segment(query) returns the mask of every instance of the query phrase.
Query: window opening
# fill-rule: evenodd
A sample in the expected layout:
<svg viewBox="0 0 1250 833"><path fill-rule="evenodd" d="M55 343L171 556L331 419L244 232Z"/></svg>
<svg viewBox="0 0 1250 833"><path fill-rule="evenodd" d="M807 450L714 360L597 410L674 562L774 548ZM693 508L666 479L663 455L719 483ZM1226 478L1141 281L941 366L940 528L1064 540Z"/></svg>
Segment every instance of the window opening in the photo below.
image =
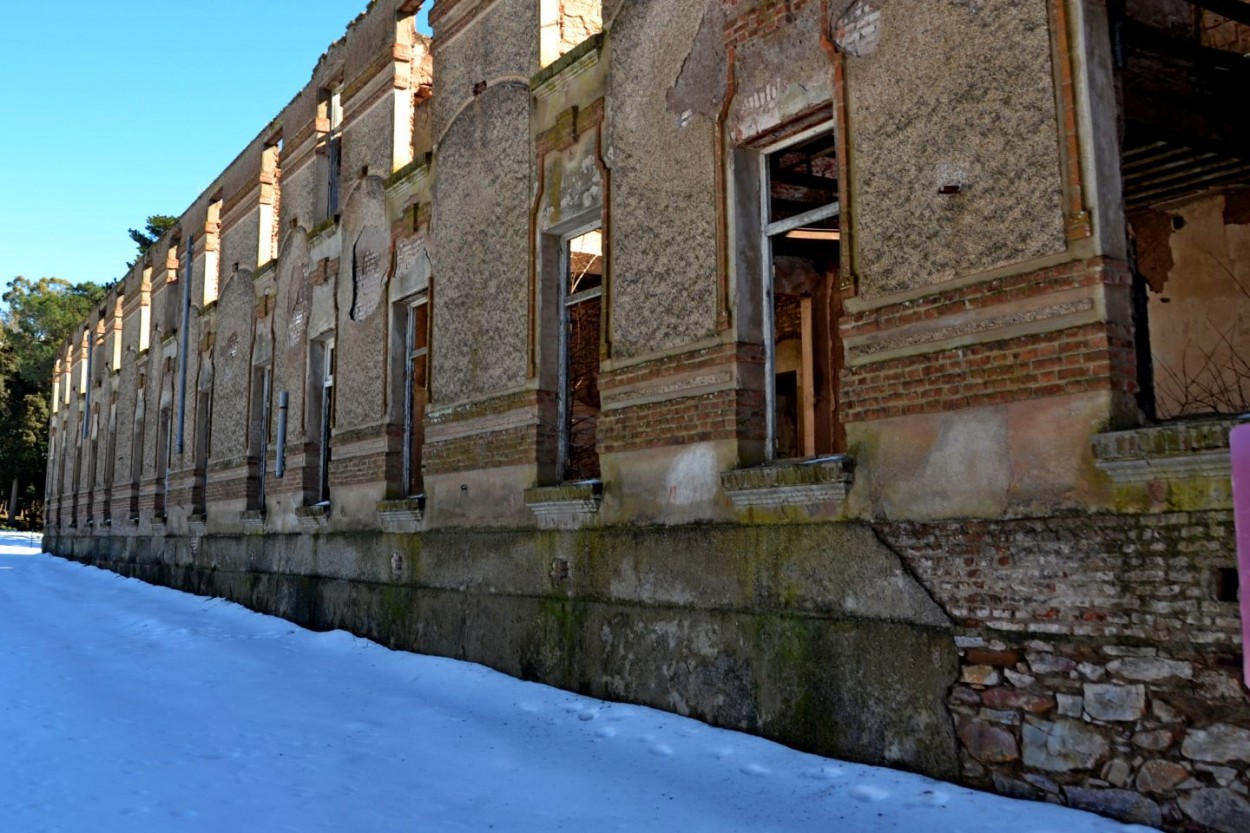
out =
<svg viewBox="0 0 1250 833"><path fill-rule="evenodd" d="M1250 20L1244 3L1190 2L1164 15L1151 3L1116 1L1107 5L1115 61L1122 188L1132 274L1131 321L1135 351L1138 416L1146 421L1236 415L1250 409L1250 284L1245 277L1250 260L1231 227L1245 225L1250 214L1250 111L1229 104L1243 99L1250 84ZM1079 190L1069 211L1082 210ZM1232 21L1234 6L1244 22ZM1217 5L1228 8L1218 14L1209 10Z"/></svg>
<svg viewBox="0 0 1250 833"><path fill-rule="evenodd" d="M406 360L404 377L405 385L404 476L405 488L409 496L417 496L423 492L423 485L421 456L423 441L423 422L427 399L427 388L429 313L428 299L424 296L408 304L406 320L405 351Z"/></svg>
<svg viewBox="0 0 1250 833"><path fill-rule="evenodd" d="M252 468L253 489L249 489L249 510L264 510L266 503L266 487L267 465L271 417L271 403L272 371L269 364L253 368L251 413L252 417L252 432L251 445L253 457Z"/></svg>
<svg viewBox="0 0 1250 833"><path fill-rule="evenodd" d="M140 288L140 299L137 353L142 354L150 348L151 326L151 289L152 267L144 267Z"/></svg>
<svg viewBox="0 0 1250 833"><path fill-rule="evenodd" d="M201 302L201 307L206 307L216 302L219 296L221 271L220 256L220 236L222 199L218 196L209 204L204 232L204 275ZM186 275L191 274L189 267Z"/></svg>
<svg viewBox="0 0 1250 833"><path fill-rule="evenodd" d="M178 352L178 404L176 445L178 454L184 453L184 443L188 373L190 340L191 283L194 252L194 236L188 236L185 246L184 257L184 270L180 276L182 283L182 308L180 322L180 348Z"/></svg>
<svg viewBox="0 0 1250 833"><path fill-rule="evenodd" d="M281 155L283 144L282 137L278 136L268 142L262 152L260 184L258 244L257 267L263 266L277 257L279 237L281 225Z"/></svg>
<svg viewBox="0 0 1250 833"><path fill-rule="evenodd" d="M139 498L143 467L143 456L145 433L145 408L144 403L146 376L140 373L137 383L137 400L133 424L130 465L130 480L131 488L128 514L131 519L137 519L139 512Z"/></svg>
<svg viewBox="0 0 1250 833"><path fill-rule="evenodd" d="M93 525L95 518L95 503L98 468L99 446L99 420L98 413L89 416L89 435L86 490L87 494L87 503L86 510L88 526Z"/></svg>
<svg viewBox="0 0 1250 833"><path fill-rule="evenodd" d="M312 342L313 354L310 366L315 373L311 392L314 406L311 423L317 433L318 451L318 472L316 498L317 502L326 503L330 500L329 466L331 459L331 444L334 415L334 378L336 357L335 340L331 337Z"/></svg>
<svg viewBox="0 0 1250 833"><path fill-rule="evenodd" d="M210 391L202 390L198 393L196 405L195 452L192 498L193 514L206 515L207 471L211 449L212 396Z"/></svg>
<svg viewBox="0 0 1250 833"><path fill-rule="evenodd" d="M156 490L154 502L154 514L156 519L163 520L166 516L170 469L173 449L172 408L165 407L160 410L156 452Z"/></svg>
<svg viewBox="0 0 1250 833"><path fill-rule="evenodd" d="M117 411L118 396L115 391L112 396L109 409L108 428L105 457L103 517L111 523L113 491L116 472L116 445Z"/></svg>
<svg viewBox="0 0 1250 833"><path fill-rule="evenodd" d="M761 157L764 269L766 385L766 445L768 460L804 457L843 450L842 430L835 420L838 377L842 360L837 327L842 302L837 279L841 240L838 164L833 134L823 127Z"/></svg>
<svg viewBox="0 0 1250 833"><path fill-rule="evenodd" d="M601 475L597 446L597 427L601 406L598 379L599 375L602 316L603 259L601 229L596 228L565 241L562 253L559 419L561 428L559 442L560 480L567 481L597 479Z"/></svg>
<svg viewBox="0 0 1250 833"><path fill-rule="evenodd" d="M339 212L342 159L342 109L340 89L322 91L318 109L318 128L321 132L318 150L322 173L323 198L320 202L319 208L320 220L333 219Z"/></svg>
<svg viewBox="0 0 1250 833"><path fill-rule="evenodd" d="M71 524L77 527L79 515L79 504L81 488L82 457L83 451L82 433L85 422L83 416L80 412L77 417L78 422L75 440L75 449L72 472L73 474L70 486L72 490L72 505Z"/></svg>

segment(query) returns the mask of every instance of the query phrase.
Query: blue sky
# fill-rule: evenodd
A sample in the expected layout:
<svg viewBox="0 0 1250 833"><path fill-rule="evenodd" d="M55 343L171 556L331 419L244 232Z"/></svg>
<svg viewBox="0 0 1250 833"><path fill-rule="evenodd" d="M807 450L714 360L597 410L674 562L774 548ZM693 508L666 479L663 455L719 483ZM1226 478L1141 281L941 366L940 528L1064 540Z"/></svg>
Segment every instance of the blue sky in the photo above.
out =
<svg viewBox="0 0 1250 833"><path fill-rule="evenodd" d="M0 138L0 284L7 285L16 275L108 283L120 276L136 252L126 229L141 227L150 213L180 214L308 80L321 53L367 5L367 0L224 0L159 4L128 0L3 0L0 4L0 78L5 80Z"/></svg>

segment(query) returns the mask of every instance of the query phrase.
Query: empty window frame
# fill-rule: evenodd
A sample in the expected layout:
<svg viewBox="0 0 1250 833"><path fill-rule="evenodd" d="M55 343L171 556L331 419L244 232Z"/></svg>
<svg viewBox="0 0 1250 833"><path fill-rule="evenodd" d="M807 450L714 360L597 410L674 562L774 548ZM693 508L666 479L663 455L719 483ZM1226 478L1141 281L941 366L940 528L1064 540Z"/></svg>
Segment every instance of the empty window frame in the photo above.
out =
<svg viewBox="0 0 1250 833"><path fill-rule="evenodd" d="M320 133L318 148L318 166L321 173L319 187L321 191L318 207L318 221L335 218L340 210L341 173L342 165L342 109L340 89L324 89L321 93L318 109L318 129Z"/></svg>
<svg viewBox="0 0 1250 833"><path fill-rule="evenodd" d="M88 417L87 469L85 486L86 492L86 504L87 526L94 526L95 519L96 491L100 448L99 443L99 416L97 407Z"/></svg>
<svg viewBox="0 0 1250 833"><path fill-rule="evenodd" d="M221 218L223 203L221 196L217 194L209 205L204 230L204 274L200 302L201 307L206 307L215 303L219 298L221 278L220 241ZM189 267L186 274L192 274Z"/></svg>
<svg viewBox="0 0 1250 833"><path fill-rule="evenodd" d="M207 478L208 464L211 448L212 390L199 390L197 396L195 422L193 483L192 494L192 514L206 516L207 504Z"/></svg>
<svg viewBox="0 0 1250 833"><path fill-rule="evenodd" d="M836 419L837 381L842 362L837 323L842 304L837 278L841 240L838 165L834 136L826 125L765 150L760 158L761 202L763 237L763 295L766 307L763 318L766 365L766 452L769 459L799 458L840 451L844 442Z"/></svg>
<svg viewBox="0 0 1250 833"><path fill-rule="evenodd" d="M315 502L327 503L330 499L329 469L331 458L331 446L335 404L334 391L334 381L336 354L334 337L330 336L310 342L310 364L311 376L309 390L309 430L315 436L318 450L316 490L314 494Z"/></svg>
<svg viewBox="0 0 1250 833"><path fill-rule="evenodd" d="M156 488L153 507L155 520L162 521L166 518L171 464L173 453L173 409L169 407L162 407L159 413L156 453Z"/></svg>
<svg viewBox="0 0 1250 833"><path fill-rule="evenodd" d="M262 153L260 180L259 215L257 249L257 268L263 266L277 257L281 220L281 156L283 145L283 138L279 134L266 143Z"/></svg>
<svg viewBox="0 0 1250 833"><path fill-rule="evenodd" d="M251 482L249 486L247 498L249 510L264 510L266 503L266 485L269 442L271 427L272 369L269 364L253 366L250 410L251 416L251 424L250 446L252 459L249 464Z"/></svg>
<svg viewBox="0 0 1250 833"><path fill-rule="evenodd" d="M603 282L602 229L595 227L577 233L563 241L561 255L559 353L559 383L558 416L560 428L558 440L559 479L563 481L596 480L601 475L597 445L597 426L601 408L599 383Z"/></svg>
<svg viewBox="0 0 1250 833"><path fill-rule="evenodd" d="M111 398L109 409L107 443L105 460L103 520L106 525L111 525L113 511L112 506L114 491L114 484L116 473L116 457L117 451L116 434L118 418L118 394L113 392Z"/></svg>
<svg viewBox="0 0 1250 833"><path fill-rule="evenodd" d="M130 496L128 508L128 517L132 520L137 520L139 516L139 504L143 467L143 454L145 446L145 417L146 375L140 372L136 386L136 405L132 426L132 439L130 451Z"/></svg>
<svg viewBox="0 0 1250 833"><path fill-rule="evenodd" d="M151 316L151 280L153 271L151 267L144 267L142 274L142 280L140 286L140 293L137 353L142 355L150 348L152 323Z"/></svg>
<svg viewBox="0 0 1250 833"><path fill-rule="evenodd" d="M405 305L404 326L405 330L404 351L404 419L403 474L404 490L408 496L417 496L423 492L422 462L423 424L427 399L429 340L429 308L427 296L423 294Z"/></svg>

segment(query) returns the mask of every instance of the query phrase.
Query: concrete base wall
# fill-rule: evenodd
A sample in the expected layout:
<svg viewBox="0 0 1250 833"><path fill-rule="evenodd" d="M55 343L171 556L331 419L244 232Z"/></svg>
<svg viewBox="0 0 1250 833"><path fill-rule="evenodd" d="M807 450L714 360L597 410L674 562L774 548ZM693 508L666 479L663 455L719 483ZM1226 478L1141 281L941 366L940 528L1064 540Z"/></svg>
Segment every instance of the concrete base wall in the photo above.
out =
<svg viewBox="0 0 1250 833"><path fill-rule="evenodd" d="M47 550L134 577L203 595L220 596L314 629L342 628L393 647L478 662L513 675L604 698L638 703L693 716L719 726L758 733L804 750L954 779L959 773L959 751L946 697L959 674L959 655L946 615L867 525L841 524L800 527L699 526L571 533L522 531L203 537L193 551L190 538L46 536Z"/></svg>

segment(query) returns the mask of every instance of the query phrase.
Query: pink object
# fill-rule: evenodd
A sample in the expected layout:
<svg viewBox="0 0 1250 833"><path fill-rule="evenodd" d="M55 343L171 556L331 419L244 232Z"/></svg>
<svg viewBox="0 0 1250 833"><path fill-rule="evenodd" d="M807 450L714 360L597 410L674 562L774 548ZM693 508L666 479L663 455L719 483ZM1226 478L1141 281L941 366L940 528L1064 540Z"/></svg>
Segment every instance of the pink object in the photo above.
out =
<svg viewBox="0 0 1250 833"><path fill-rule="evenodd" d="M1240 593L1240 607L1243 643L1243 674L1246 686L1250 687L1250 423L1239 425L1232 430L1230 436L1230 446Z"/></svg>

